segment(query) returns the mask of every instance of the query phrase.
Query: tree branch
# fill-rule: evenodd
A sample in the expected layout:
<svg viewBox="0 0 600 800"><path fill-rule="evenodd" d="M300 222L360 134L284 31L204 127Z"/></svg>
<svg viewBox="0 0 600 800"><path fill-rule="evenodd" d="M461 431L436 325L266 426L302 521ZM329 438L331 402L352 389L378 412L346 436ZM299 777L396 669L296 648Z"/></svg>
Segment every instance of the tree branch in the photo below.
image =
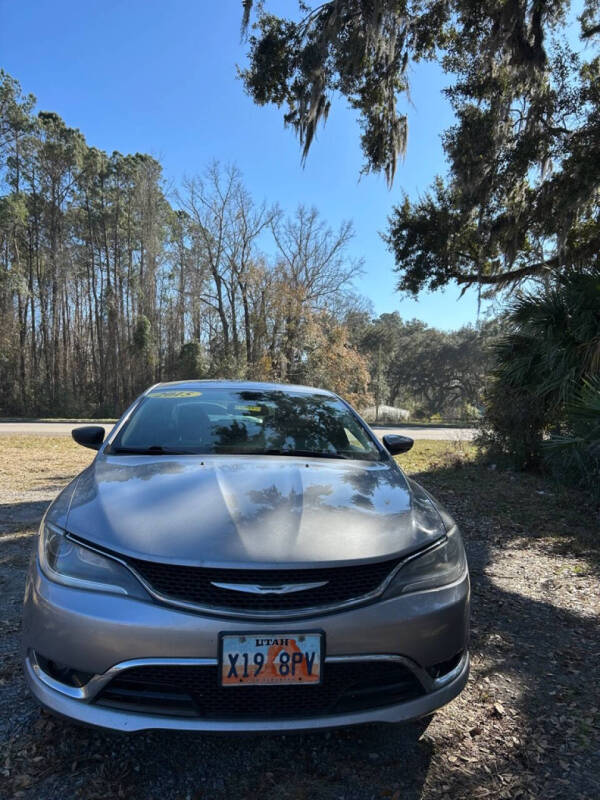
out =
<svg viewBox="0 0 600 800"><path fill-rule="evenodd" d="M581 38L585 39L590 38L596 34L600 33L600 24L587 28L583 28L581 34Z"/></svg>
<svg viewBox="0 0 600 800"><path fill-rule="evenodd" d="M456 273L452 276L458 284L473 284L475 283L493 285L501 285L515 282L531 276L539 274L558 265L558 258L555 257L551 259L526 266L516 270L492 275L487 275L475 273L466 274Z"/></svg>

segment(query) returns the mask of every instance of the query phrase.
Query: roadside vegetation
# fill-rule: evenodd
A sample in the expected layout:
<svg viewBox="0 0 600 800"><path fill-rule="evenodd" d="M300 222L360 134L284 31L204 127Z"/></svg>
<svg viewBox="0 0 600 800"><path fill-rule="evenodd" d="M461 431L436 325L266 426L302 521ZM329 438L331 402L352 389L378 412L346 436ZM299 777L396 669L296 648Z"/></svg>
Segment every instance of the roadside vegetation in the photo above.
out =
<svg viewBox="0 0 600 800"><path fill-rule="evenodd" d="M523 293L511 303L506 319L506 333L494 343L495 361L486 396L486 410L480 442L491 458L507 459L517 468L547 468L556 479L585 487L600 500L600 269L594 269L587 273L572 272L558 278L554 284L537 293Z"/></svg>
<svg viewBox="0 0 600 800"><path fill-rule="evenodd" d="M258 202L250 193L236 167L213 164L169 194L159 161L147 155L108 154L88 144L81 132L68 126L56 113L36 112L34 96L24 94L17 80L0 71L0 416L109 417L120 414L140 391L158 380L219 377L300 383L333 389L360 407L384 402L409 408L414 417L462 416L480 404L488 356L486 346L495 329L491 322L449 333L389 313L376 317L367 298L356 296L352 282L364 266L348 253L354 230L348 221L334 231L314 208L300 207L286 216L275 202Z"/></svg>
<svg viewBox="0 0 600 800"><path fill-rule="evenodd" d="M597 654L600 556L598 512L580 491L556 489L553 483L539 476L481 466L471 443L417 440L414 449L397 460L447 507L462 526L472 575L472 673L464 693L430 719L398 728L374 727L293 736L219 737L158 733L123 735L86 729L40 712L23 684L19 656L20 618L24 577L39 520L49 501L94 456L67 437L0 436L0 582L2 646L0 650L0 797L42 800L69 797L92 800L103 797L140 797L173 800L236 796L258 800L268 792L292 800L310 797L357 800L415 798L535 800L590 799L600 796L600 712L596 689L600 676Z"/></svg>
<svg viewBox="0 0 600 800"><path fill-rule="evenodd" d="M436 61L448 80L444 92L454 111L453 124L441 135L448 168L420 197L403 195L385 222L385 239L394 258L399 291L413 296L450 285L477 288L481 295L504 304L484 372L487 376L480 404L486 411L481 443L493 461L503 457L521 469L550 469L556 479L600 492L600 75L600 7L597 0L541 2L399 2L395 0L300 3L298 12L280 16L270 3L244 2L243 30L248 38L248 60L240 78L256 104L283 107L284 121L298 136L303 160L309 157L319 127L343 100L357 111L365 171L382 172L389 185L402 180L401 159L409 145L410 99L419 107L427 98L411 96L411 70L422 61ZM424 352L413 346L401 352L400 360L411 364L409 378L428 366L429 341Z"/></svg>

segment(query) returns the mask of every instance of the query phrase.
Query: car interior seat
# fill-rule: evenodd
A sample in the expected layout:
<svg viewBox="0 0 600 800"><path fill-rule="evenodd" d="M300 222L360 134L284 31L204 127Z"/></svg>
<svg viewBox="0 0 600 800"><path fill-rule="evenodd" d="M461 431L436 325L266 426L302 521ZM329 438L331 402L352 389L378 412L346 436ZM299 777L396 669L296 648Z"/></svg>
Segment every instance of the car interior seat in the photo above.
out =
<svg viewBox="0 0 600 800"><path fill-rule="evenodd" d="M211 423L208 415L201 404L195 404L185 403L178 406L176 415L178 439L181 444L206 444L212 441L211 430Z"/></svg>

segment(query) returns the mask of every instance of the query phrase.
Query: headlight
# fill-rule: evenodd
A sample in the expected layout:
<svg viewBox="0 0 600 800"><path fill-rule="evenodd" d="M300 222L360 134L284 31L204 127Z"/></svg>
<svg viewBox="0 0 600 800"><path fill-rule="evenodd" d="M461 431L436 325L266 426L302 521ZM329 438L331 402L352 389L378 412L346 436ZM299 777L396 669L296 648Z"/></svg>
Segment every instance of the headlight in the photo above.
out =
<svg viewBox="0 0 600 800"><path fill-rule="evenodd" d="M438 544L433 546L421 554L408 559L400 568L385 593L386 598L392 597L405 593L441 587L458 581L464 574L467 568L466 554L458 528L455 526L447 532L445 538Z"/></svg>
<svg viewBox="0 0 600 800"><path fill-rule="evenodd" d="M147 594L140 583L128 569L113 559L104 556L67 538L63 530L43 520L40 527L38 551L40 566L45 575L52 580L72 587L128 595L148 600Z"/></svg>

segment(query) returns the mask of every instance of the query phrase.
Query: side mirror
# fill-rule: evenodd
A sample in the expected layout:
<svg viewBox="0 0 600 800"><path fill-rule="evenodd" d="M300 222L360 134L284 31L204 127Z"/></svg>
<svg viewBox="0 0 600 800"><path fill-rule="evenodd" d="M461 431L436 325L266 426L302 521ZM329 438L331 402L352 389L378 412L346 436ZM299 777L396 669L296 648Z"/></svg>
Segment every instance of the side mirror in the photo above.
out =
<svg viewBox="0 0 600 800"><path fill-rule="evenodd" d="M393 434L389 434L384 436L382 440L385 447L391 455L395 455L409 451L413 447L414 441L412 438L400 435Z"/></svg>
<svg viewBox="0 0 600 800"><path fill-rule="evenodd" d="M91 449L98 450L102 444L105 436L105 429L101 426L84 426L72 430L72 437L78 444Z"/></svg>

